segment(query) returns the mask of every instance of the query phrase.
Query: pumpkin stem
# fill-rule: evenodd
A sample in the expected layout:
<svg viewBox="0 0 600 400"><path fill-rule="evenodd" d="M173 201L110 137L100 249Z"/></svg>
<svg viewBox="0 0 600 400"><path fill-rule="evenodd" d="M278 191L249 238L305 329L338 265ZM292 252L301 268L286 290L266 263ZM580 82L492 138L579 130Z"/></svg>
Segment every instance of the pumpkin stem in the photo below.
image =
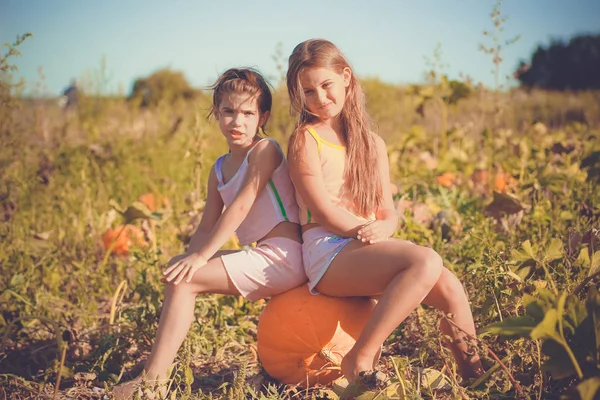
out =
<svg viewBox="0 0 600 400"><path fill-rule="evenodd" d="M339 367L341 363L338 357L334 354L332 350L328 348L324 348L319 351L318 356L335 366Z"/></svg>

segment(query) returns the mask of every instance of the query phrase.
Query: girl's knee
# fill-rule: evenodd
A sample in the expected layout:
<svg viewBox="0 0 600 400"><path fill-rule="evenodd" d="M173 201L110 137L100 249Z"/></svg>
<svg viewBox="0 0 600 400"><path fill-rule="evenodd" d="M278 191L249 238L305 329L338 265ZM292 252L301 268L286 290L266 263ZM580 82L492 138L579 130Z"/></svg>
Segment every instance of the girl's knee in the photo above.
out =
<svg viewBox="0 0 600 400"><path fill-rule="evenodd" d="M165 288L165 294L167 295L171 294L172 295L181 295L186 294L191 295L195 295L199 294L198 289L198 285L183 281L177 284L170 282L166 283Z"/></svg>
<svg viewBox="0 0 600 400"><path fill-rule="evenodd" d="M420 266L416 267L420 269L423 280L428 282L433 285L437 282L440 277L442 273L443 265L443 261L441 257L435 250L428 248L423 247L422 251Z"/></svg>
<svg viewBox="0 0 600 400"><path fill-rule="evenodd" d="M450 301L454 300L457 301L463 301L467 296L464 287L461 282L453 273L446 269L445 269L440 277L439 282L440 291L443 296Z"/></svg>

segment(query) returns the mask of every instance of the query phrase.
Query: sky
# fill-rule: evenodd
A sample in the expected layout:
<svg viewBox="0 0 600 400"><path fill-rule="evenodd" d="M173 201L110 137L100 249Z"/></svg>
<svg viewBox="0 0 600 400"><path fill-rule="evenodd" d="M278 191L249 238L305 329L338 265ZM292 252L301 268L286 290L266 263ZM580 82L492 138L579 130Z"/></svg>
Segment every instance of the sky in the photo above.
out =
<svg viewBox="0 0 600 400"><path fill-rule="evenodd" d="M331 40L345 53L358 77L375 77L392 84L422 83L430 60L439 44L444 71L453 80L464 74L488 86L494 86L492 58L479 50L479 44L492 45L491 39L482 33L494 29L490 16L496 0L310 0L299 1L257 0L252 1L164 0L0 0L0 44L14 42L17 35L31 32L34 36L18 47L23 56L11 62L19 68L13 79L24 78L26 82L25 95L59 95L72 79L78 79L100 93L129 93L135 78L145 77L162 67L183 72L193 87L204 88L212 83L220 73L230 67L249 66L256 67L276 83L278 72L274 55L281 49L280 65L286 66L287 58L295 46L306 39L318 37ZM528 61L538 45L548 45L553 40L567 41L576 34L600 34L600 0L504 0L500 9L508 18L503 25L502 42L520 36L517 42L502 49L501 76L512 75L520 60Z"/></svg>

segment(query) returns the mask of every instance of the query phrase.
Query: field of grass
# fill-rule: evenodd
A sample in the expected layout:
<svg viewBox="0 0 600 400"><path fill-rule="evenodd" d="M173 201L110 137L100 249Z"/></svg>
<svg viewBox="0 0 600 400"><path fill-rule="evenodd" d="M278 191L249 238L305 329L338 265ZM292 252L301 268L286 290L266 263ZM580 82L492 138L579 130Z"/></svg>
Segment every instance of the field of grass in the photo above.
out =
<svg viewBox="0 0 600 400"><path fill-rule="evenodd" d="M460 382L450 355L441 345L437 324L443 316L425 307L417 309L384 345L381 367L392 377L386 388L359 398L453 399L508 398L555 399L562 395L591 400L600 383L600 298L595 287L600 269L600 93L509 92L498 94L481 89L451 105L436 93L419 109L423 95L407 88L364 79L369 109L389 149L392 182L399 188L394 200L403 218L395 236L434 248L467 288L479 333L475 343L490 373L475 382ZM181 252L201 214L208 169L226 147L216 125L205 118L210 100L205 93L193 101L166 103L145 110L121 98L84 97L76 111L66 112L50 99L15 100L2 106L0 131L0 398L103 398L105 389L140 372L154 338L162 299L161 269L169 258ZM178 356L169 399L336 399L338 395L323 387L306 389L277 383L262 370L256 354L257 321L266 302L251 303L233 296L208 295L197 298L196 321ZM293 127L284 86L275 91L274 113L266 132L284 145ZM433 390L420 368L439 370L448 378L447 389ZM131 239L128 248L112 244L106 233L129 223L134 227L123 230ZM153 211L124 212L126 208L150 197L154 199Z"/></svg>

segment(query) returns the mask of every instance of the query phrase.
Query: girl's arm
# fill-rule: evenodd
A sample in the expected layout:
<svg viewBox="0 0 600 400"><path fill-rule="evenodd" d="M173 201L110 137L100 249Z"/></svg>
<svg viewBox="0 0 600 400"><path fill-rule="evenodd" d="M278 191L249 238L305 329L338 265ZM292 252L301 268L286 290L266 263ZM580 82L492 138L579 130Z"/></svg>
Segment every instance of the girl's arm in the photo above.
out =
<svg viewBox="0 0 600 400"><path fill-rule="evenodd" d="M248 169L241 187L238 193L233 201L220 216L212 228L197 249L194 249L194 253L206 260L210 259L220 248L234 233L244 220L254 203L258 195L266 186L274 171L284 159L276 144L269 141L264 141L256 145L248 159Z"/></svg>
<svg viewBox="0 0 600 400"><path fill-rule="evenodd" d="M365 223L349 212L332 204L326 191L321 169L317 143L312 136L305 131L299 131L290 138L290 149L294 148L294 142L299 139L297 135L304 135L305 146L298 153L291 151L288 158L290 175L295 187L313 216L319 224L334 233L344 237L356 237L359 229Z"/></svg>
<svg viewBox="0 0 600 400"><path fill-rule="evenodd" d="M196 230L191 239L186 253L190 254L198 251L210 237L210 232L217 222L223 210L224 204L217 188L218 186L218 182L215 165L212 166L209 176L206 201L201 220Z"/></svg>

